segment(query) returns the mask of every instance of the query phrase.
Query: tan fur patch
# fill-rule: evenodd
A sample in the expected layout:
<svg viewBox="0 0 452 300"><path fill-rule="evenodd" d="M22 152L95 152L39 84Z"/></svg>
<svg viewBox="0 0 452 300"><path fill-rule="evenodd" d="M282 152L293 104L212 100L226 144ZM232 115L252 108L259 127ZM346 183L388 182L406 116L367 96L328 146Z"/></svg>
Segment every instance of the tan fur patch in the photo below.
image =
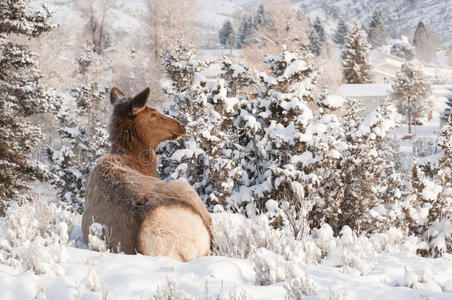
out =
<svg viewBox="0 0 452 300"><path fill-rule="evenodd" d="M210 235L201 217L188 208L180 206L163 206L155 209L150 216L147 217L142 224L138 236L138 246L139 252L145 255L156 256L168 256L183 261L188 261L207 254L210 248Z"/></svg>

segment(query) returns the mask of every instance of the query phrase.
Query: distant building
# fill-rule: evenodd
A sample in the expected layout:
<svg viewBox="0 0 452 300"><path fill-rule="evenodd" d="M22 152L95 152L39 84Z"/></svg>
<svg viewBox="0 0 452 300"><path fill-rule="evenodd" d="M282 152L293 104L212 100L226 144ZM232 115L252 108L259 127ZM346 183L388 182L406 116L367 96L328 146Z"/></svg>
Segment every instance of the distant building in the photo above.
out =
<svg viewBox="0 0 452 300"><path fill-rule="evenodd" d="M406 62L405 59L395 56L387 54L382 53L377 57L372 58L372 78L376 83L383 84L387 84L392 82L396 77L397 73L400 69L402 65Z"/></svg>
<svg viewBox="0 0 452 300"><path fill-rule="evenodd" d="M382 104L385 100L391 93L391 89L390 84L345 84L340 86L334 94L336 94L345 98L348 97L353 98L359 101L363 106L364 110L362 113L363 116L366 115L375 109L377 106Z"/></svg>
<svg viewBox="0 0 452 300"><path fill-rule="evenodd" d="M374 83L381 84L390 84L396 79L397 73L406 61L405 59L386 53L383 51L375 50L371 52L372 78ZM443 65L443 66L428 64L423 63L423 71L432 83L437 84L448 84L452 83L452 68Z"/></svg>

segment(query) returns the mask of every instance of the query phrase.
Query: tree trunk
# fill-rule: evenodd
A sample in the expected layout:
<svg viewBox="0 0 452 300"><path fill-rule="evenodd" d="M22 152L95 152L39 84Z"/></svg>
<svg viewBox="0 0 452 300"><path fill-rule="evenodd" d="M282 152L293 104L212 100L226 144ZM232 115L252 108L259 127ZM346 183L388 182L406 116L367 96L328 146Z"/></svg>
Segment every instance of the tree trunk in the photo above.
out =
<svg viewBox="0 0 452 300"><path fill-rule="evenodd" d="M408 128L410 136L412 133L412 118L411 109L409 109L408 114L408 126L410 128Z"/></svg>

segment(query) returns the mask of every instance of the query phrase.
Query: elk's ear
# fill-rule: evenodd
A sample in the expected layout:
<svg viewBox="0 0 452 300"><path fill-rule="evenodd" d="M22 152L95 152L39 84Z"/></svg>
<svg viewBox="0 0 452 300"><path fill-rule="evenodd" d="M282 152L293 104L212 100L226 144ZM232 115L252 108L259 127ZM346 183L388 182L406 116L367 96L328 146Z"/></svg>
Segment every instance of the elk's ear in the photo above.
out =
<svg viewBox="0 0 452 300"><path fill-rule="evenodd" d="M116 101L125 97L124 95L118 88L114 87L113 87L110 92L110 101L113 106L116 102Z"/></svg>
<svg viewBox="0 0 452 300"><path fill-rule="evenodd" d="M151 91L152 90L148 87L140 93L133 98L131 102L132 107L132 111L134 115L138 114L145 106L149 97Z"/></svg>

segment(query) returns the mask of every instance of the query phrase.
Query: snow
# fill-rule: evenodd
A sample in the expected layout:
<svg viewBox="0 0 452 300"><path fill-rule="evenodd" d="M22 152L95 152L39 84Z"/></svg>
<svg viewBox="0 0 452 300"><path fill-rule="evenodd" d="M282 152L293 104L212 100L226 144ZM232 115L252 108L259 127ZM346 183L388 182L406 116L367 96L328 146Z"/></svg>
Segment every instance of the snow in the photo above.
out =
<svg viewBox="0 0 452 300"><path fill-rule="evenodd" d="M389 32L395 35L404 29L408 32L413 33L419 20L423 20L428 28L435 28L435 30L441 37L446 40L451 36L452 32L450 24L446 20L450 20L451 13L448 7L448 2L439 0L418 1L410 3L404 0L396 0L389 2L385 2L369 0L354 1L352 0L326 0L322 1L310 0L298 0L295 5L306 8L312 14L324 14L338 17L350 22L358 20L363 24L369 24L373 12L377 9L381 12L386 27Z"/></svg>
<svg viewBox="0 0 452 300"><path fill-rule="evenodd" d="M298 73L306 70L310 68L310 66L304 61L300 60L296 60L296 61L292 63L286 68L282 77L283 78L285 79L293 77L294 75Z"/></svg>
<svg viewBox="0 0 452 300"><path fill-rule="evenodd" d="M283 285L299 278L315 292L316 298L323 299L333 291L335 295L345 295L345 299L413 299L423 295L432 299L449 299L452 295L452 255L447 255L437 259L428 259L417 256L401 248L377 253L372 246L386 243L393 246L398 243L396 232L376 236L372 239L358 239L345 227L339 240L332 237L332 231L328 225L324 225L317 232L316 243L328 256L319 264L292 263L288 266L297 277L286 279L289 273L279 267L288 263L283 258L269 249L261 248L257 249L256 255L270 264L272 271L265 276L276 282L266 286L256 285L256 272L250 259L242 259L220 256L207 256L185 263L164 257L148 257L140 255L129 255L98 252L68 246L64 246L68 259L58 264L59 271L37 275L30 271L22 272L6 265L0 264L0 289L2 293L2 300L42 298L55 299L148 299L156 293L157 288L166 289L167 280L174 281L178 288L196 299L226 299L229 291L243 291L253 299L284 299L286 291ZM214 221L222 218L235 219L235 223L230 223L232 235L235 228L243 219L227 214L213 214ZM343 260L352 254L345 254L352 249L362 256L363 261L347 262ZM73 235L73 240L82 237ZM286 283L278 281L285 278ZM274 206L274 202L267 205Z"/></svg>
<svg viewBox="0 0 452 300"><path fill-rule="evenodd" d="M329 95L324 99L322 99L321 104L323 104L333 109L337 109L341 107L344 104L345 100L344 98L337 95Z"/></svg>
<svg viewBox="0 0 452 300"><path fill-rule="evenodd" d="M440 192L442 191L442 187L429 180L424 180L423 183L424 184L424 188L422 191L422 198L426 200L435 200Z"/></svg>
<svg viewBox="0 0 452 300"><path fill-rule="evenodd" d="M375 110L369 114L361 123L358 128L355 134L359 137L366 136L370 134L370 138L373 139L377 136L383 136L391 129L395 127L395 121L392 119L383 119L381 115L378 112L378 110ZM374 138L373 134L376 135ZM372 127L377 126L374 128Z"/></svg>

